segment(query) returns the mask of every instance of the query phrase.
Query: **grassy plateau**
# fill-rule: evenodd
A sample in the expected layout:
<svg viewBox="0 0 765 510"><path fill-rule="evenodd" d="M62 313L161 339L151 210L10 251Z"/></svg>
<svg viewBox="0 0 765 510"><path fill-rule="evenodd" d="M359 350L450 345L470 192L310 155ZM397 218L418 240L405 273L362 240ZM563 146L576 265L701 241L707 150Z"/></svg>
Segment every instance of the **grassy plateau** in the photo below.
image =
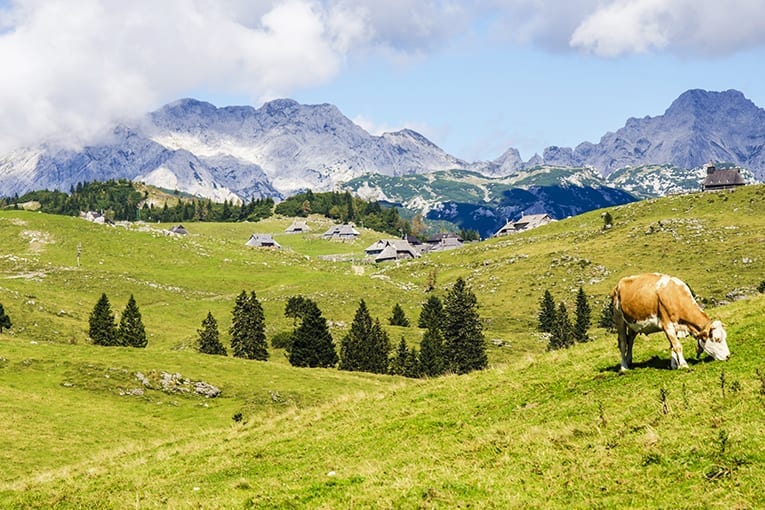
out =
<svg viewBox="0 0 765 510"><path fill-rule="evenodd" d="M729 192L679 195L610 208L614 227L606 230L599 210L522 233L398 263L376 265L363 261L363 249L385 235L364 229L356 242L338 242L320 239L331 223L319 217L308 217L311 234L283 234L292 219L276 217L256 223L188 224L189 236L165 236L166 224L110 226L29 211L0 211L0 299L14 326L0 333L0 499L1 508L617 508L763 508L765 496L765 298L757 289L765 279L765 186L756 185ZM350 326L360 298L384 324L398 302L414 325L434 274L440 297L462 276L478 298L490 362L487 371L418 380L328 369L291 368L282 349L271 349L269 362L197 354L196 333L209 310L218 320L222 342L228 346L233 301L242 290L255 291L265 310L268 338L294 327L283 311L288 297L301 294L319 303L337 344ZM647 271L671 273L687 282L708 314L725 322L732 356L728 363L695 358L692 339L684 342L690 369L670 371L667 339L660 333L635 340L635 368L621 375L615 334L593 326L590 341L562 351L546 351L547 340L536 331L539 303L545 289L572 311L579 286L588 294L595 324L607 296L620 277ZM97 347L87 338L88 316L103 292L118 315L133 293L150 339L146 349ZM163 371L221 388L217 398L142 386L141 375L156 381ZM273 233L283 250L250 249L243 245L252 233ZM402 338L417 346L423 330L386 326L394 345Z"/></svg>

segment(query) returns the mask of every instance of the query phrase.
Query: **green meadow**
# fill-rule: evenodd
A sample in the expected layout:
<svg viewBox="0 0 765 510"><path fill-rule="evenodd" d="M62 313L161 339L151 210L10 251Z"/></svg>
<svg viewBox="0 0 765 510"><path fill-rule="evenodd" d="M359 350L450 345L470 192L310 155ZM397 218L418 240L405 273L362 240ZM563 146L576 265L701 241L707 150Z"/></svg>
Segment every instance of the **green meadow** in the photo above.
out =
<svg viewBox="0 0 765 510"><path fill-rule="evenodd" d="M310 216L308 234L283 234L292 219L275 217L256 223L190 223L188 237L165 236L167 224L139 224L111 227L29 211L0 211L0 300L14 327L0 332L0 503L3 508L648 508L762 508L765 494L765 297L757 288L765 281L765 185L718 193L678 195L610 208L614 227L605 230L598 210L513 236L494 239L408 261L378 265L363 261L363 249L386 235L363 229L360 239L343 243L320 238L330 221ZM350 326L360 298L384 324L398 302L414 325L432 279L441 297L458 277L464 278L477 297L491 366L485 371L423 379L290 367L283 350L273 348L266 363L196 353L197 330L209 310L216 318L226 346L234 301L241 290L255 291L264 308L268 338L294 327L283 311L288 297L301 294L318 302L337 344ZM590 342L550 353L536 327L539 302L546 289L572 311L579 286L588 294L595 324L608 294L621 276L648 271L670 272L687 282L708 314L725 322L732 356L728 363L695 358L693 340L684 342L689 370L669 371L668 343L664 335L640 336L635 343L635 368L621 375L615 334L593 326ZM88 316L103 292L118 315L134 294L150 341L145 349L96 347L87 339ZM217 398L142 386L137 373L156 380L163 371L221 388ZM244 246L251 233L273 233L283 250L250 249ZM402 338L417 346L421 329L386 326L393 345Z"/></svg>

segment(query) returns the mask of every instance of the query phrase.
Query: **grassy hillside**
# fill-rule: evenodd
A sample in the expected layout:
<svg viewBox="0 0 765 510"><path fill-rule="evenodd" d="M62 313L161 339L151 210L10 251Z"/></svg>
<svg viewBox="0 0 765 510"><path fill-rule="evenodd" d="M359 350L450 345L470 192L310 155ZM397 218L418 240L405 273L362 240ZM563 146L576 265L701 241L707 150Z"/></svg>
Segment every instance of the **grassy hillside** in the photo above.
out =
<svg viewBox="0 0 765 510"><path fill-rule="evenodd" d="M610 208L615 227L604 232L599 210L522 234L475 244L461 250L379 267L362 263L359 255L380 235L367 231L353 244L318 239L327 221L310 217L311 235L281 235L290 220L275 218L254 224L190 224L190 237L165 237L159 225L109 228L74 219L20 211L0 212L0 298L15 327L0 334L0 453L4 468L0 480L0 506L31 508L455 508L606 508L611 507L756 508L765 497L765 348L765 298L755 290L765 277L765 186L753 186L730 193L685 195ZM489 342L490 369L479 373L424 380L289 367L282 351L273 350L268 363L199 355L192 348L197 329L209 309L217 317L225 344L235 295L254 289L265 308L268 336L292 328L282 312L287 298L298 293L314 298L331 322L336 342L352 320L358 300L364 297L373 315L385 319L397 301L414 320L425 297L425 282L435 270L440 294L460 275L476 291L488 340L502 340L502 347ZM534 330L539 300L546 288L572 309L577 289L583 286L597 315L601 302L620 276L643 271L665 271L686 279L710 313L727 323L732 357L728 363L694 361L692 342L686 342L689 371L670 371L666 340L658 334L636 340L634 371L619 376L615 335L593 328L593 341L562 352L546 352L544 340ZM97 348L87 342L87 318L101 292L106 292L115 311L121 311L131 293L137 298L150 339L147 349ZM157 377L162 370L213 384L223 392L215 399L143 388L135 373ZM286 249L279 252L247 249L242 245L253 232L273 232ZM417 328L389 328L393 340L419 341ZM358 257L348 262L321 260L328 253ZM77 244L83 246L79 268L76 259Z"/></svg>

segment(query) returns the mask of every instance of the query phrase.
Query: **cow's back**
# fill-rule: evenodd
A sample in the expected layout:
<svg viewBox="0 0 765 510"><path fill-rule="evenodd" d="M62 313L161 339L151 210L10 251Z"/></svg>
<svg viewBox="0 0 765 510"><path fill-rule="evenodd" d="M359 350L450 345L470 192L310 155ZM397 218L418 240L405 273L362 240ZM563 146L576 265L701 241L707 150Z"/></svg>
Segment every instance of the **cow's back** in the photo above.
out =
<svg viewBox="0 0 765 510"><path fill-rule="evenodd" d="M623 277L618 283L613 293L615 310L622 315L629 322L643 321L657 316L659 305L657 289L660 279L667 276L653 273Z"/></svg>

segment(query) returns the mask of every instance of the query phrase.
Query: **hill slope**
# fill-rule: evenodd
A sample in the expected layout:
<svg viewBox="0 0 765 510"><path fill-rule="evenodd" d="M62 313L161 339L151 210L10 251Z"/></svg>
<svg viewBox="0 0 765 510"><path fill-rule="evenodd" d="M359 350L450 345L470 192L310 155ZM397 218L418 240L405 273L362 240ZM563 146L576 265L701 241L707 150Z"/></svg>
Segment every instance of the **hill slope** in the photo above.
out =
<svg viewBox="0 0 765 510"><path fill-rule="evenodd" d="M760 480L765 476L765 416L762 412L764 297L755 292L765 273L765 186L751 186L731 193L697 194L639 202L609 209L615 226L604 232L599 210L520 234L405 263L379 266L319 260L320 253L359 253L377 234L368 231L358 243L338 244L309 235L276 234L284 252L245 250L242 245L250 231L282 232L290 220L277 218L254 224L199 224L187 238L169 237L148 226L124 230L30 212L0 212L0 233L7 249L0 258L0 297L15 326L0 336L0 421L7 432L0 440L4 469L0 485L0 503L6 507L274 508L403 507L569 508L574 507L756 507L765 496ZM234 297L243 288L256 290L265 308L269 336L292 327L283 314L286 297L300 293L316 299L339 339L349 324L359 299L365 297L372 315L385 318L397 301L412 318L426 297L425 283L435 271L439 294L461 275L476 292L487 336L491 368L483 372L421 381L327 370L302 370L289 367L278 349L266 363L196 355L192 339L207 310L212 310L225 333ZM584 288L595 311L620 275L658 269L685 278L712 315L727 323L733 358L726 363L689 360L691 371L670 371L666 340L658 335L639 339L635 348L636 369L619 376L615 335L593 328L593 341L562 352L548 352L535 327L539 299L546 288L571 308L579 285ZM86 346L87 315L102 291L107 293L118 311L134 292L150 336L147 350ZM150 374L163 370L219 386L223 393L216 400L149 389L138 395L136 372ZM393 337L417 343L420 333L413 328L387 328ZM80 268L73 254L79 242L84 249ZM311 217L312 232L322 232L319 220Z"/></svg>

